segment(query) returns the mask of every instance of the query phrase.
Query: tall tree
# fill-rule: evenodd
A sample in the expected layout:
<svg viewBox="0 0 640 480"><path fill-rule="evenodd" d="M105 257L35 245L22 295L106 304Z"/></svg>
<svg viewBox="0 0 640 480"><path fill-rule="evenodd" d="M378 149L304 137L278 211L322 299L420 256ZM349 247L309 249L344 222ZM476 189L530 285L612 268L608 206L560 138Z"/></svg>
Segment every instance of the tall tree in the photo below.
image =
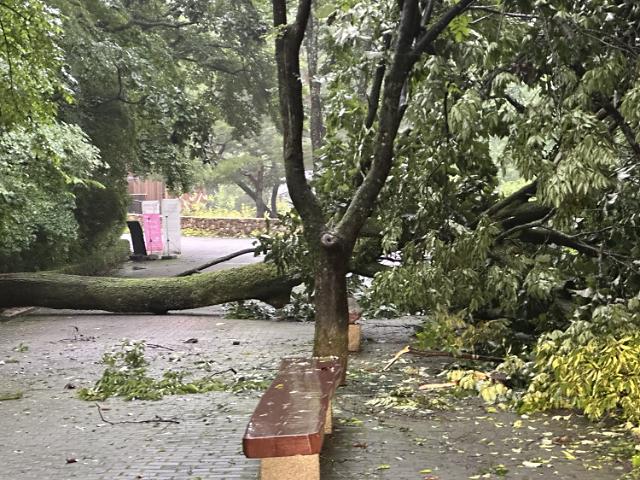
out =
<svg viewBox="0 0 640 480"><path fill-rule="evenodd" d="M277 218L277 196L284 174L283 166L280 160L282 137L273 123L265 116L259 133L239 139L234 137L233 133L228 125L218 122L215 127L216 133L209 153L205 159L205 165L200 171L202 178L198 181L209 190L215 189L219 185L224 184L237 185L255 204L257 218L262 218L267 214L272 218Z"/></svg>
<svg viewBox="0 0 640 480"><path fill-rule="evenodd" d="M26 2L8 0L0 3L0 126L0 271L46 268L56 261L64 261L78 236L78 225L74 215L78 194L90 185L96 171L102 164L99 160L97 150L91 146L85 133L76 126L56 120L58 101L67 102L71 99L68 74L63 67L63 52L60 46L62 37L61 20L59 13L40 1Z"/></svg>
<svg viewBox="0 0 640 480"><path fill-rule="evenodd" d="M363 178L343 212L338 218L329 218L306 179L302 143L304 115L300 66L300 49L308 23L312 0L299 0L293 22L288 22L287 1L273 0L274 24L276 32L276 59L278 70L280 105L284 136L284 159L287 183L290 195L304 225L304 234L314 257L314 282L316 311L314 356L337 355L346 362L348 320L346 274L353 249L360 230L372 212L378 195L383 187L393 163L395 140L406 109L407 95L414 65L433 45L450 23L467 9L475 0L464 0L439 12L439 16L432 22L433 2L422 3L416 0L398 2L393 27L392 49L388 67L379 86L381 90L380 103L372 103L371 108L379 111L371 156Z"/></svg>

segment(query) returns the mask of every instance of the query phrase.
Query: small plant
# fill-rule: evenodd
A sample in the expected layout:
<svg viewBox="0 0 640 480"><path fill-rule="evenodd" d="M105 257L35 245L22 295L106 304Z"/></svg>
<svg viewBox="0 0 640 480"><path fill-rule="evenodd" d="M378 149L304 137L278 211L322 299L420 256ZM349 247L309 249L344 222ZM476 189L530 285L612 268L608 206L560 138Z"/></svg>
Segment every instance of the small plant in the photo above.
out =
<svg viewBox="0 0 640 480"><path fill-rule="evenodd" d="M19 342L21 343L17 346L13 348L13 351L21 353L25 353L25 352L29 351L29 346L21 342Z"/></svg>

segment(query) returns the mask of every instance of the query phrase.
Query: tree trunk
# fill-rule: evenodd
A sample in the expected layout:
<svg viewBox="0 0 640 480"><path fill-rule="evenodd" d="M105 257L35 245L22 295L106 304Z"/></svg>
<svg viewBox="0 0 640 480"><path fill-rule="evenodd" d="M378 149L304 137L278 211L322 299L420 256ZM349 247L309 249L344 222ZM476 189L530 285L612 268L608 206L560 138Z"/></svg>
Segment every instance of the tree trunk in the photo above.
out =
<svg viewBox="0 0 640 480"><path fill-rule="evenodd" d="M268 210L263 198L264 184L264 164L261 163L256 176L254 177L250 177L253 182L255 188L256 196L255 202L256 204L256 218L264 218L265 214Z"/></svg>
<svg viewBox="0 0 640 480"><path fill-rule="evenodd" d="M270 210L266 205L262 197L261 190L256 189L254 190L241 179L239 178L235 178L234 181L238 187L240 187L254 202L256 206L256 218L263 218L266 213L272 214Z"/></svg>
<svg viewBox="0 0 640 480"><path fill-rule="evenodd" d="M348 314L346 275L348 267L349 256L342 252L334 252L323 248L318 252L318 260L316 261L314 299L316 312L315 320L314 356L338 356L343 360L346 367L347 350Z"/></svg>
<svg viewBox="0 0 640 480"><path fill-rule="evenodd" d="M258 196L260 197L256 197L255 204L256 202L256 218L264 218L265 214L268 210L266 205L263 200L262 197Z"/></svg>
<svg viewBox="0 0 640 480"><path fill-rule="evenodd" d="M104 310L114 312L142 312L165 313L170 310L183 310L248 299L258 299L280 308L288 303L291 289L302 281L296 277L279 273L275 265L268 263L258 263L237 268L217 271L186 277L180 277L140 279L100 277L88 277L50 273L17 273L0 275L0 307L33 306L90 310Z"/></svg>
<svg viewBox="0 0 640 480"><path fill-rule="evenodd" d="M279 186L279 184L275 184L272 188L271 192L270 201L271 209L270 207L269 217L274 219L278 217L277 202Z"/></svg>
<svg viewBox="0 0 640 480"><path fill-rule="evenodd" d="M272 0L274 26L276 30L275 45L283 139L283 154L287 184L292 201L301 218L305 236L316 257L315 272L316 334L313 351L317 355L337 355L346 363L347 348L348 314L346 298L346 280L347 264L359 233L372 212L377 198L384 185L393 164L395 140L406 108L406 88L410 84L412 67L445 30L451 21L463 12L475 0L461 0L447 10L429 29L425 29L430 12L425 15L421 10L423 3L416 0L398 2L400 17L392 60L384 76L381 105L371 165L338 223L327 224L329 215L323 208L306 178L303 148L304 113L300 64L300 48L309 27L314 30L311 15L312 0L299 0L294 21L288 22L289 1L284 0ZM421 17L425 17L425 25L421 24Z"/></svg>

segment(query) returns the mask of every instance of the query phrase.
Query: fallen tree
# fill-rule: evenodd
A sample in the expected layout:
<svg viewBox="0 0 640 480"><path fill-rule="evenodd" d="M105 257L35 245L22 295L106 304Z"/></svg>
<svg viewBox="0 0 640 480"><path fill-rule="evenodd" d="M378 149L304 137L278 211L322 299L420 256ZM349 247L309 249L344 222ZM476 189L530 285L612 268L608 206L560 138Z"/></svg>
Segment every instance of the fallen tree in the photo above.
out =
<svg viewBox="0 0 640 480"><path fill-rule="evenodd" d="M170 310L183 310L249 299L258 299L279 308L289 302L291 289L302 281L299 276L278 272L276 266L270 263L259 263L226 270L222 270L185 277L133 279L129 278L87 277L46 272L40 273L13 273L0 275L0 308L23 306L36 306L60 309L103 310L114 312L140 312L165 313Z"/></svg>

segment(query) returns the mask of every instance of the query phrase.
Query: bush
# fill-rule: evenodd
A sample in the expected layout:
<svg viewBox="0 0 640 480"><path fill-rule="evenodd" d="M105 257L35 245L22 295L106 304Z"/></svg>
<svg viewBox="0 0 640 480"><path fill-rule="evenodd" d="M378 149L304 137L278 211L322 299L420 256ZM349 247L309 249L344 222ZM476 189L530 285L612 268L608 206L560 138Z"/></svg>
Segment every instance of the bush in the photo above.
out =
<svg viewBox="0 0 640 480"><path fill-rule="evenodd" d="M543 410L554 408L569 408L582 410L588 418L594 420L610 416L640 424L640 334L637 330L639 325L637 309L639 299L633 298L628 305L617 304L598 307L594 312L590 322L582 320L576 321L565 331L554 331L541 337L535 349L534 377L523 400L522 410L526 411Z"/></svg>

